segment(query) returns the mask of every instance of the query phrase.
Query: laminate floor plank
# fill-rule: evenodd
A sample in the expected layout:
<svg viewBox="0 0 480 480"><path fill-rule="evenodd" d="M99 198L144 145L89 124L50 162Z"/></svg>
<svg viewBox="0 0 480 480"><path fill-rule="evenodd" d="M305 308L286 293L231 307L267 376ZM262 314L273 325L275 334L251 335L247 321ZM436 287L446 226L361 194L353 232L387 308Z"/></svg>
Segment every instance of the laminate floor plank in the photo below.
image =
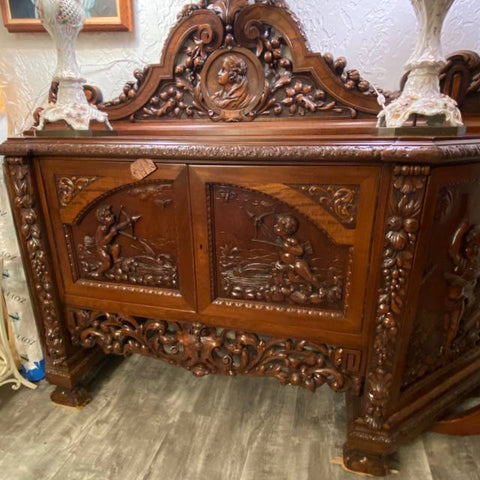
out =
<svg viewBox="0 0 480 480"><path fill-rule="evenodd" d="M424 444L435 480L450 480L454 479L469 480L480 480L480 436L470 437L457 437L444 435L433 433L424 434ZM448 469L445 469L445 459L451 458L451 462Z"/></svg>
<svg viewBox="0 0 480 480"><path fill-rule="evenodd" d="M133 357L125 361L113 360L92 384L94 401L80 411L56 406L50 402L49 397L52 387L43 381L35 392L25 389L15 392L5 388L0 389L0 480L189 480L353 480L357 477L332 464L331 460L340 455L345 436L345 399L326 388L314 394L301 389L282 386L274 380L238 377L234 379L219 376L197 379L188 372L148 358ZM399 451L400 474L389 476L396 480L480 480L480 437L456 438L427 433Z"/></svg>

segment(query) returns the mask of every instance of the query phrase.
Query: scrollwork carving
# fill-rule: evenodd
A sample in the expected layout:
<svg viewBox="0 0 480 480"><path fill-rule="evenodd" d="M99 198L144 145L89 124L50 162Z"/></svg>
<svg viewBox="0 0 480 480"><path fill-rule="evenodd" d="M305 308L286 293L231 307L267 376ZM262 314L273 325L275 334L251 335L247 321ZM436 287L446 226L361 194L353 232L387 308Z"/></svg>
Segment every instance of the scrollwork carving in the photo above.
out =
<svg viewBox="0 0 480 480"><path fill-rule="evenodd" d="M33 280L33 285L39 311L45 330L45 345L47 355L54 365L62 365L67 357L66 348L54 284L45 244L44 234L40 219L30 165L23 159L7 159L7 166L13 190L15 215L17 220L25 254Z"/></svg>
<svg viewBox="0 0 480 480"><path fill-rule="evenodd" d="M290 185L315 201L325 208L338 219L341 223L350 228L355 228L360 189L359 186L319 185Z"/></svg>
<svg viewBox="0 0 480 480"><path fill-rule="evenodd" d="M59 179L57 186L57 192L60 205L62 208L66 208L73 200L78 194L84 190L90 185L96 181L100 177L66 177L66 176Z"/></svg>
<svg viewBox="0 0 480 480"><path fill-rule="evenodd" d="M140 317L84 310L70 310L69 315L69 327L74 343L90 349L99 345L106 353L126 356L136 353L164 360L173 365L184 367L200 378L210 374L263 376L277 378L282 384L300 386L312 391L326 384L337 392L358 390L358 380L360 352L346 350L333 346L311 343L300 340L267 338L251 333L221 329L200 324L187 324ZM347 358L352 356L356 359L353 370L349 368Z"/></svg>
<svg viewBox="0 0 480 480"><path fill-rule="evenodd" d="M261 22L239 24L239 13L250 4L244 0L214 0L186 6L180 17L181 21L200 10L217 14L221 21L220 32L215 25L199 23L182 48L185 54L180 56L174 68L175 80L162 82L157 91L139 113L132 117L133 121L161 118L207 117L215 121L251 121L262 116L291 116L323 113L345 114L355 119L357 112L353 107L340 104L319 87L311 74L296 75L293 71L290 49L285 39L270 26ZM346 84L369 92L369 84L353 71L347 73ZM135 96L136 84L127 84L123 99ZM245 48L245 38L254 44L256 48ZM213 48L220 38L221 50ZM272 2L257 2L264 5L272 6ZM274 6L286 8L283 3Z"/></svg>

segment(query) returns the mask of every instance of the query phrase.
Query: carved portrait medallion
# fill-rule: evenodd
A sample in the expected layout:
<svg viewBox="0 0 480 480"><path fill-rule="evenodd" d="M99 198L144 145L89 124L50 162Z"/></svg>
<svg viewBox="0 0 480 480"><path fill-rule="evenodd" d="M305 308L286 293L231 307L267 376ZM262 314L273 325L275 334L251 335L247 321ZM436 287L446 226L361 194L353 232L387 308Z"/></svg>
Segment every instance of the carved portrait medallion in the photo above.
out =
<svg viewBox="0 0 480 480"><path fill-rule="evenodd" d="M210 109L216 113L222 115L224 119L232 121L241 120L243 116L248 114L259 102L263 91L264 73L261 64L251 51L241 48L227 50L220 50L210 57L204 67L203 76L205 80L202 85L204 99Z"/></svg>

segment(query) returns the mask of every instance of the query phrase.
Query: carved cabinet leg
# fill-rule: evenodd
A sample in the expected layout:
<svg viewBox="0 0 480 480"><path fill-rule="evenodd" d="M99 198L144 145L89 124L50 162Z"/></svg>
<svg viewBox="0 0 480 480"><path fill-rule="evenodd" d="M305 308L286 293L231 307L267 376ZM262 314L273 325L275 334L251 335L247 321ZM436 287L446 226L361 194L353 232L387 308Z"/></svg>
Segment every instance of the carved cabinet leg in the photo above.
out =
<svg viewBox="0 0 480 480"><path fill-rule="evenodd" d="M399 390L398 382L394 381L400 375L401 363L401 334L406 328L409 318L406 307L411 297L411 284L413 283L417 246L428 177L430 173L429 167L413 166L394 166L390 190L390 196L384 226L384 248L379 264L380 275L372 338L364 388L364 397L360 400L349 398L349 431L344 453L345 464L354 471L381 476L387 473L387 457L395 451L398 445L398 431L391 421L391 416L395 411Z"/></svg>
<svg viewBox="0 0 480 480"><path fill-rule="evenodd" d="M54 274L41 205L39 192L35 182L32 161L26 158L6 158L4 166L6 180L26 273L29 279L30 292L43 344L46 362L47 380L60 387L52 396L53 400L59 403L75 406L86 403L86 394L76 387L84 374L100 359L99 352L83 352L73 347L66 329Z"/></svg>

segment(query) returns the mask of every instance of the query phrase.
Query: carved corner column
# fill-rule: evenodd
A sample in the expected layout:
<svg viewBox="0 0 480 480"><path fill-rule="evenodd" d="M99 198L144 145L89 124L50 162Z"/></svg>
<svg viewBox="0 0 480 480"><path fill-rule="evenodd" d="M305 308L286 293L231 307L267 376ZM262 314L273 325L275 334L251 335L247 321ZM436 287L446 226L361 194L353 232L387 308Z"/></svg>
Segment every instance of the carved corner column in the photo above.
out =
<svg viewBox="0 0 480 480"><path fill-rule="evenodd" d="M422 166L406 166L394 166L392 177L384 230L384 242L383 253L379 267L380 271L374 326L366 375L363 398L359 399L349 396L347 400L349 411L349 426L348 439L344 449L344 458L346 466L352 470L377 476L388 475L387 457L397 449L397 433L390 421L398 397L400 386L395 380L399 375L401 364L401 334L408 326L409 318L406 306L411 295L410 289L413 278L422 267L416 263L418 239L430 168Z"/></svg>
<svg viewBox="0 0 480 480"><path fill-rule="evenodd" d="M7 158L4 163L5 176L25 269L28 280L37 323L42 337L46 363L47 380L58 386L52 397L54 401L59 392L68 397L74 397L72 401L60 402L77 407L86 402L88 395L77 385L90 363L83 353L73 348L63 322L63 311L59 300L58 291L46 238L46 229L39 198L38 187L35 180L32 160L28 158ZM92 353L87 353L92 358Z"/></svg>

